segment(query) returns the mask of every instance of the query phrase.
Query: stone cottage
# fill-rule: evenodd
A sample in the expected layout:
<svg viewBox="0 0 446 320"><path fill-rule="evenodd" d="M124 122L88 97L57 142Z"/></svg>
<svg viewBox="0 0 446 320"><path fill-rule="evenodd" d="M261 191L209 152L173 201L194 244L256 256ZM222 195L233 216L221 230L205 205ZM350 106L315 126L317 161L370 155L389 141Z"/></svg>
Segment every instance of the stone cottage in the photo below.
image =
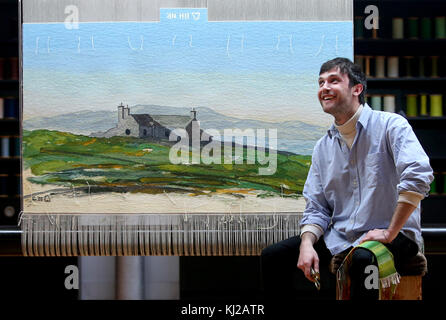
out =
<svg viewBox="0 0 446 320"><path fill-rule="evenodd" d="M128 136L140 138L145 138L159 140L169 140L169 137L172 131L176 129L185 129L191 138L192 133L192 126L194 122L199 127L199 121L197 121L197 112L194 108L190 112L190 116L174 115L160 115L138 114L131 114L129 106L125 106L121 103L118 107L118 122L116 126L102 133L95 133L91 136L99 137ZM207 135L204 131L200 129L200 137L210 142L211 136Z"/></svg>

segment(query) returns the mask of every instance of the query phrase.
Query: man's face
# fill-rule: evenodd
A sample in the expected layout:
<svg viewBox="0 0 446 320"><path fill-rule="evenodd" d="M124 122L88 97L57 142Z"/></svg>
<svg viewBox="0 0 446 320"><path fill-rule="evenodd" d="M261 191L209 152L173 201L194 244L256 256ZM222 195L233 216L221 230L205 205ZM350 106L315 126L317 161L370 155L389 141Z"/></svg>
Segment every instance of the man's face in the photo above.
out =
<svg viewBox="0 0 446 320"><path fill-rule="evenodd" d="M334 116L336 115L349 113L354 107L354 102L355 90L357 90L356 86L349 87L349 79L347 74L341 74L339 68L334 68L319 75L319 84L318 97L324 112L328 113Z"/></svg>

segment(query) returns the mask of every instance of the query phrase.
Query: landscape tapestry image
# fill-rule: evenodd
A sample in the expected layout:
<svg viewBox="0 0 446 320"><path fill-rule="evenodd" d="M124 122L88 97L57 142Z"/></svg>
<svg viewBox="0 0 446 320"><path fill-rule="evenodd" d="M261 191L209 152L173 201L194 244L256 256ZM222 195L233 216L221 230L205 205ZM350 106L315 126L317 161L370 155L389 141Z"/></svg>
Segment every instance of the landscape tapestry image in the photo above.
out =
<svg viewBox="0 0 446 320"><path fill-rule="evenodd" d="M322 110L317 98L317 81L320 65L327 60L339 56L353 58L352 21L339 22L295 21L208 22L206 9L167 9L160 9L160 22L119 22L79 23L78 28L69 28L63 23L23 23L23 80L22 165L23 211L29 213L229 213L290 212L304 211L305 203L302 192L311 161L311 154L316 141L325 133L332 121Z"/></svg>

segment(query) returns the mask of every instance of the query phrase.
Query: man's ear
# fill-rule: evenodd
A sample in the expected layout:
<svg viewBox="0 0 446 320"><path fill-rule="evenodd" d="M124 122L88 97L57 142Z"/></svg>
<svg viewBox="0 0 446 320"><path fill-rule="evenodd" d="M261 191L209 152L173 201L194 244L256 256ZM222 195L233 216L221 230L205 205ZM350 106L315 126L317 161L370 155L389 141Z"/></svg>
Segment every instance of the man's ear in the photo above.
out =
<svg viewBox="0 0 446 320"><path fill-rule="evenodd" d="M362 84L359 83L359 84L354 85L353 88L353 95L359 97L359 96L363 91L364 88Z"/></svg>

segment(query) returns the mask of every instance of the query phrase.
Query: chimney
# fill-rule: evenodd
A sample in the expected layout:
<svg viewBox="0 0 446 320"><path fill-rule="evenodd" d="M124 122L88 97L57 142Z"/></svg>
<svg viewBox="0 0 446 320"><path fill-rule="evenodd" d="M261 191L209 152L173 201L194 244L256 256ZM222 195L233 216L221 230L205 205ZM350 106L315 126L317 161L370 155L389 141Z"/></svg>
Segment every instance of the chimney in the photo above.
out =
<svg viewBox="0 0 446 320"><path fill-rule="evenodd" d="M124 108L125 108L123 104L122 105L122 101L121 103L118 107L118 122L121 122L124 117Z"/></svg>
<svg viewBox="0 0 446 320"><path fill-rule="evenodd" d="M130 114L130 107L129 109L128 104L126 108L124 108L124 118L128 117Z"/></svg>
<svg viewBox="0 0 446 320"><path fill-rule="evenodd" d="M197 120L196 117L197 110L196 112L195 108L192 108L191 112L190 110L190 115L192 119L193 120Z"/></svg>

